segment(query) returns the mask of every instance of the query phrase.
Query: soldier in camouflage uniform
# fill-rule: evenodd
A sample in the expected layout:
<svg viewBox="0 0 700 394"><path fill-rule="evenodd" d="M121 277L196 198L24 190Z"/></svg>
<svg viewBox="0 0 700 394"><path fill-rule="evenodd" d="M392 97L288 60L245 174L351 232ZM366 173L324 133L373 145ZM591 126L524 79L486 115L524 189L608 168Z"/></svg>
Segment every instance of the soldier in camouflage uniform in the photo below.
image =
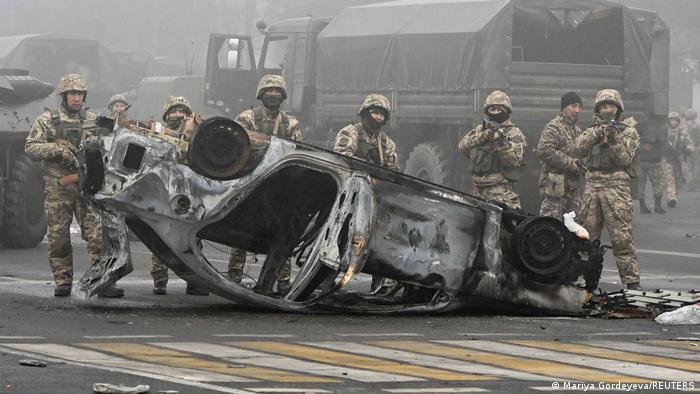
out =
<svg viewBox="0 0 700 394"><path fill-rule="evenodd" d="M165 127L174 133L181 133L188 134L188 130L184 130L184 124L189 117L193 116L193 112L189 102L185 97L179 96L170 96L164 105L162 118L165 123ZM157 295L163 295L167 294L168 270L167 266L154 255L152 255L152 265L151 274L154 284L153 293ZM191 295L209 295L208 291L199 288L187 281L186 294Z"/></svg>
<svg viewBox="0 0 700 394"><path fill-rule="evenodd" d="M554 217L563 221L563 214L572 211L578 213L580 206L580 192L579 187L581 175L584 170L582 162L572 155L574 140L582 133L577 123L582 104L581 98L574 92L569 92L561 97L561 112L543 128L537 148L537 152L541 162L541 170L539 182L541 200L540 215Z"/></svg>
<svg viewBox="0 0 700 394"><path fill-rule="evenodd" d="M685 128L690 138L693 142L693 150L686 162L686 173L687 183L689 191L694 191L700 182L700 125L696 122L697 113L694 109L690 108L685 113L685 122L686 120Z"/></svg>
<svg viewBox="0 0 700 394"><path fill-rule="evenodd" d="M647 206L645 201L647 180L651 182L654 200L654 212L662 214L666 213L662 206L661 202L666 185L666 179L664 174L662 148L666 141L658 141L654 138L648 136L646 130L641 130L640 145L638 152L638 156L640 164L640 173L637 182L637 196L642 214L650 214L651 210Z"/></svg>
<svg viewBox="0 0 700 394"><path fill-rule="evenodd" d="M634 243L632 227L632 202L630 181L632 176L636 176L633 163L639 146L639 136L635 128L636 123L631 117L619 122L624 106L619 92L611 88L597 92L594 105L594 124L583 132L574 142L574 154L585 158L584 163L586 167L586 184L583 197L582 219L584 227L589 231L592 239L600 238L603 226L607 227L621 280L629 289L640 290L640 279L638 261Z"/></svg>
<svg viewBox="0 0 700 394"><path fill-rule="evenodd" d="M129 103L124 96L119 94L114 94L110 99L108 103L108 109L114 114L121 112L125 110L129 107Z"/></svg>
<svg viewBox="0 0 700 394"><path fill-rule="evenodd" d="M334 151L343 155L357 158L371 163L377 166L391 169L395 171L400 171L396 149L396 145L383 129L388 123L390 119L390 102L385 96L377 94L370 94L365 99L359 109L360 123L353 123L345 127L338 132L335 140ZM374 275L372 281L371 290L378 295L387 295L400 284L394 280Z"/></svg>
<svg viewBox="0 0 700 394"><path fill-rule="evenodd" d="M48 229L48 257L56 285L54 296L70 296L73 278L73 259L70 235L70 227L74 214L80 224L81 235L87 243L87 251L92 264L99 262L102 244L99 216L91 205L81 196L78 185L78 165L76 153L85 137L90 135L84 128L95 121L96 115L86 111L83 107L87 94L87 88L84 80L79 74L68 74L61 78L58 85L57 93L62 100L59 109L48 110L37 117L26 139L25 150L26 154L33 159L43 161L45 189L44 206ZM121 297L125 292L113 284L99 292L97 296L110 297Z"/></svg>
<svg viewBox="0 0 700 394"><path fill-rule="evenodd" d="M260 80L256 94L256 98L261 101L259 105L243 112L236 117L235 121L247 130L298 141L303 139L300 121L291 115L279 109L287 96L286 85L283 77L278 75L265 75ZM228 269L228 275L231 280L237 283L241 282L246 260L246 250L234 247L231 251ZM287 260L280 271L278 278L277 291L284 294L290 289L291 260Z"/></svg>
<svg viewBox="0 0 700 394"><path fill-rule="evenodd" d="M520 175L525 151L527 147L526 137L510 119L512 107L509 97L503 92L496 90L489 94L485 101L483 110L486 117L483 123L467 133L461 140L458 145L459 150L469 158L471 165L472 178L476 189L476 194L483 199L501 203L511 208L520 209L521 205L518 194L514 191L514 186Z"/></svg>
<svg viewBox="0 0 700 394"><path fill-rule="evenodd" d="M666 194L668 206L674 209L677 205L678 197L678 189L683 183L683 174L682 169L683 162L688 161L694 150L694 144L687 130L681 126L681 116L676 112L669 113L669 130L666 148L664 153L665 157L664 170L666 177ZM693 175L687 172L684 177L689 180Z"/></svg>

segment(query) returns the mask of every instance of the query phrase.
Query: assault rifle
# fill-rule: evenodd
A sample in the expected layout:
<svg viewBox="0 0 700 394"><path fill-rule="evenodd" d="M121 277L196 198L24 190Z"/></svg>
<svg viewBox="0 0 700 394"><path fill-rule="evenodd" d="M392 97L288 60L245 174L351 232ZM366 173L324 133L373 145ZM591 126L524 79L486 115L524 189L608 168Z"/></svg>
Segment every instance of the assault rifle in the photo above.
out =
<svg viewBox="0 0 700 394"><path fill-rule="evenodd" d="M487 133L493 133L492 141L498 146L506 145L507 141L505 134L505 131L502 126L498 123L492 120L488 119L488 117L483 117L484 127Z"/></svg>

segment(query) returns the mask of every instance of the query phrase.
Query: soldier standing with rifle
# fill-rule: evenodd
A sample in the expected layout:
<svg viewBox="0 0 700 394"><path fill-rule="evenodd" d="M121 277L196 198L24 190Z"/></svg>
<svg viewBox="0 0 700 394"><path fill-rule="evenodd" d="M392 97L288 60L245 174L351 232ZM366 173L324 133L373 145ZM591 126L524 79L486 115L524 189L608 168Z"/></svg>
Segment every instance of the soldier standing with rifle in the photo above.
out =
<svg viewBox="0 0 700 394"><path fill-rule="evenodd" d="M509 97L503 92L496 90L489 94L485 101L483 109L485 117L481 125L467 133L458 144L458 149L470 159L472 176L477 195L486 200L494 201L515 209L521 209L519 197L514 190L514 186L520 175L525 151L527 147L526 137L510 119L512 107Z"/></svg>
<svg viewBox="0 0 700 394"><path fill-rule="evenodd" d="M694 191L700 182L700 126L697 122L697 113L694 109L690 108L685 113L685 128L694 144L693 152L691 153L687 162L687 175L686 175L689 191Z"/></svg>
<svg viewBox="0 0 700 394"><path fill-rule="evenodd" d="M619 92L610 88L597 92L594 105L594 124L583 132L574 142L574 154L585 158L584 163L586 167L586 184L583 197L582 219L584 227L589 231L591 239L599 238L604 225L608 230L621 281L628 289L641 290L639 268L632 230L632 202L630 181L636 174L633 162L639 146L639 136L635 128L636 123L631 117L619 122L624 106Z"/></svg>
<svg viewBox="0 0 700 394"><path fill-rule="evenodd" d="M26 139L25 152L31 159L43 161L45 189L44 209L48 227L48 258L56 285L54 292L55 297L69 296L72 288L73 274L73 257L70 236L70 227L74 214L80 225L82 238L86 241L91 264L99 263L102 243L99 217L87 200L82 197L78 185L78 164L76 153L84 139L89 136L86 127L96 119L96 115L83 108L87 94L87 84L80 74L67 74L60 79L57 90L61 103L58 109L48 110L37 117ZM98 296L107 297L123 297L124 291L112 284L98 292Z"/></svg>
<svg viewBox="0 0 700 394"><path fill-rule="evenodd" d="M669 113L669 129L666 147L664 152L665 160L664 168L667 182L666 187L667 204L671 208L677 207L678 194L678 190L684 182L683 166L682 162L688 161L693 152L693 142L686 129L681 126L681 116L676 112ZM684 175L691 184L692 173Z"/></svg>

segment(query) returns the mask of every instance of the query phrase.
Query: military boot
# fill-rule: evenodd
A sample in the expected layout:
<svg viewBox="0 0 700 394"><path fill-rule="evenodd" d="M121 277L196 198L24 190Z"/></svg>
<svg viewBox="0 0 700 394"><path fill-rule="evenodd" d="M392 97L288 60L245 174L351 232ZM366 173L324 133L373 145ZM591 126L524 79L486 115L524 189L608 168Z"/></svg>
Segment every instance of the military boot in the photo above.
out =
<svg viewBox="0 0 700 394"><path fill-rule="evenodd" d="M277 292L284 295L288 293L291 288L291 284L289 279L285 280L279 280L277 283Z"/></svg>
<svg viewBox="0 0 700 394"><path fill-rule="evenodd" d="M627 289L641 291L642 289L639 282L635 282L633 283L629 283L626 285Z"/></svg>
<svg viewBox="0 0 700 394"><path fill-rule="evenodd" d="M57 297L66 297L71 295L72 284L60 284L55 287L54 292L54 296Z"/></svg>
<svg viewBox="0 0 700 394"><path fill-rule="evenodd" d="M124 290L118 287L115 284L111 283L110 284L102 289L97 293L98 297L111 298L120 298L124 296Z"/></svg>
<svg viewBox="0 0 700 394"><path fill-rule="evenodd" d="M208 296L210 292L202 288L188 282L187 285L186 290L186 294L189 295L193 295Z"/></svg>
<svg viewBox="0 0 700 394"><path fill-rule="evenodd" d="M166 289L167 287L167 280L163 281L154 281L153 294L156 295L166 295L167 293Z"/></svg>
<svg viewBox="0 0 700 394"><path fill-rule="evenodd" d="M677 204L677 201L675 199L671 199L667 201L667 206L670 208L676 208Z"/></svg>
<svg viewBox="0 0 700 394"><path fill-rule="evenodd" d="M659 197L655 197L655 203L654 212L661 214L665 214L667 212L663 209L662 205L661 200L663 198Z"/></svg>
<svg viewBox="0 0 700 394"><path fill-rule="evenodd" d="M640 208L640 212L643 214L650 214L651 212L651 211L646 205L644 197L639 199Z"/></svg>

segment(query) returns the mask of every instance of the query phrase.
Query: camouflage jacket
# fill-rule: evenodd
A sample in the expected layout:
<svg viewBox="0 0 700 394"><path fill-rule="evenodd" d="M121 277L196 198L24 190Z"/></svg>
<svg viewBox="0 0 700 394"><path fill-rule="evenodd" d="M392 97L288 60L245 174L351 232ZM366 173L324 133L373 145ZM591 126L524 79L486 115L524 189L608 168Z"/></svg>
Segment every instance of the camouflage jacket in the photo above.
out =
<svg viewBox="0 0 700 394"><path fill-rule="evenodd" d="M669 128L668 139L668 143L670 147L673 151L677 157L687 156L691 154L693 150L694 143L687 130L683 127L679 127L675 129Z"/></svg>
<svg viewBox="0 0 700 394"><path fill-rule="evenodd" d="M516 181L523 163L524 155L527 148L527 139L521 131L510 119L501 124L505 133L503 137L506 143L498 144L488 138L484 125L480 125L470 131L459 141L458 149L470 159L473 182L478 187L492 186ZM492 171L482 172L475 168L481 160L491 162Z"/></svg>
<svg viewBox="0 0 700 394"><path fill-rule="evenodd" d="M687 121L686 120L686 125L685 127L690 137L696 146L700 146L700 125L697 123L693 121L692 123Z"/></svg>
<svg viewBox="0 0 700 394"><path fill-rule="evenodd" d="M608 181L627 180L631 178L628 172L631 167L640 144L640 138L635 128L636 122L633 118L627 118L620 123L620 127L612 136L608 137L608 144L604 144L604 126L595 124L588 128L575 140L573 152L575 156L584 157L584 162L587 168L586 181Z"/></svg>
<svg viewBox="0 0 700 394"><path fill-rule="evenodd" d="M280 126L276 136L287 138L297 141L303 141L300 121L291 115L281 111L277 113L273 113L262 105L246 110L239 114L234 120L242 126L245 130L259 132L271 135L277 116L280 116ZM256 122L256 111L261 114L260 122ZM288 124L287 130L283 130L285 124Z"/></svg>
<svg viewBox="0 0 700 394"><path fill-rule="evenodd" d="M57 112L61 120L52 118L52 111L46 111L37 117L26 139L25 146L25 152L31 159L43 161L44 175L57 178L78 172L77 167L72 163L62 160L61 152L67 148L74 152L78 150L82 141L92 134L84 129L88 123L94 124L96 117L94 113L81 110L80 112L68 114L62 106ZM62 133L57 131L56 123L60 124L58 128L63 130ZM62 138L56 134L64 134Z"/></svg>
<svg viewBox="0 0 700 394"><path fill-rule="evenodd" d="M396 171L400 171L400 166L398 160L395 143L385 132L381 131L378 133L367 133L360 124L350 124L338 132L335 142L334 151L347 156L359 158L379 166L388 168Z"/></svg>
<svg viewBox="0 0 700 394"><path fill-rule="evenodd" d="M576 139L582 132L578 126L567 121L562 114L558 114L555 118L548 123L543 129L538 143L537 152L541 162L541 173L554 173L565 174L578 179L579 169L575 162L577 158L573 156L573 144Z"/></svg>

